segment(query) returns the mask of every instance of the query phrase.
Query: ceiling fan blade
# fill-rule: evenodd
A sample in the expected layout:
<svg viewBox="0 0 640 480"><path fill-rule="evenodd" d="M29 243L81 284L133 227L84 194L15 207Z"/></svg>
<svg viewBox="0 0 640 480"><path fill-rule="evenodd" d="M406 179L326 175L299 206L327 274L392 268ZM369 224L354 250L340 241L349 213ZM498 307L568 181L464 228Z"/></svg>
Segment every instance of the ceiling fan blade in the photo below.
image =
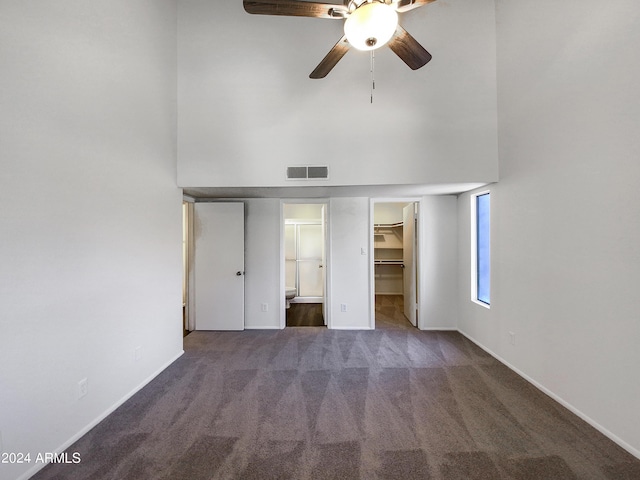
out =
<svg viewBox="0 0 640 480"><path fill-rule="evenodd" d="M435 1L436 0L399 0L395 2L396 6L396 10L401 13L409 11Z"/></svg>
<svg viewBox="0 0 640 480"><path fill-rule="evenodd" d="M312 79L320 79L325 77L335 66L339 61L347 52L351 46L344 35L334 46L309 76Z"/></svg>
<svg viewBox="0 0 640 480"><path fill-rule="evenodd" d="M404 29L398 24L396 31L388 44L392 51L397 55L413 70L419 69L431 60L432 58L431 54Z"/></svg>
<svg viewBox="0 0 640 480"><path fill-rule="evenodd" d="M334 18L339 19L346 17L347 11L344 5L326 3L310 2L298 0L244 0L243 4L245 11L251 14L273 15L294 16L324 18Z"/></svg>

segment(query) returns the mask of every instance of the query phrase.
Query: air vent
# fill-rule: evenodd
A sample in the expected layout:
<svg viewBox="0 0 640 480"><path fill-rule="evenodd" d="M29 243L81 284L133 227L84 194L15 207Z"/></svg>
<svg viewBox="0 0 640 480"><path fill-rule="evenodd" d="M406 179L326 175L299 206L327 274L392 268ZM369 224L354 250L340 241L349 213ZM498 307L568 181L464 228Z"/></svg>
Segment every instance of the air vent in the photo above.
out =
<svg viewBox="0 0 640 480"><path fill-rule="evenodd" d="M309 179L328 179L328 166L309 166L307 175Z"/></svg>
<svg viewBox="0 0 640 480"><path fill-rule="evenodd" d="M292 180L309 180L328 179L328 166L288 166L287 169L287 179Z"/></svg>
<svg viewBox="0 0 640 480"><path fill-rule="evenodd" d="M289 166L291 167L287 167L287 179L307 179L307 167L303 166Z"/></svg>

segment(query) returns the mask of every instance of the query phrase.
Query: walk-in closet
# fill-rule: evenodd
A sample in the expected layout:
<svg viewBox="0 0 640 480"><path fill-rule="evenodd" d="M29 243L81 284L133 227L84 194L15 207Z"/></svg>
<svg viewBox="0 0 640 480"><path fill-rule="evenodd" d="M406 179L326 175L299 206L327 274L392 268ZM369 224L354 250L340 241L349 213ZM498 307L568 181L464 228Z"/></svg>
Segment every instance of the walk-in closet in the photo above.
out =
<svg viewBox="0 0 640 480"><path fill-rule="evenodd" d="M373 243L374 247L375 291L377 304L384 303L396 306L403 311L404 316L415 326L416 322L416 294L417 290L416 259L416 204L412 202L406 203L395 202L391 203L374 203Z"/></svg>

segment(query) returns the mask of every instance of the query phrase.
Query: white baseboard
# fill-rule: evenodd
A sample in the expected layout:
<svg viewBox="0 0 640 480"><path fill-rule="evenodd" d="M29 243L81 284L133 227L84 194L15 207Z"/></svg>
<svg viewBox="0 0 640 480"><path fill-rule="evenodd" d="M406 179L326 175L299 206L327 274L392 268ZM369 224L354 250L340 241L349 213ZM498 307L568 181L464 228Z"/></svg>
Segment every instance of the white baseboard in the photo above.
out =
<svg viewBox="0 0 640 480"><path fill-rule="evenodd" d="M63 452L87 433L143 388L185 353L183 349L175 356L142 382L136 387L107 409L91 422L53 451L52 453L59 454ZM47 463L36 463L33 467L16 479L19 480L26 480L30 478L47 465Z"/></svg>
<svg viewBox="0 0 640 480"><path fill-rule="evenodd" d="M629 444L592 419L570 403L566 401L526 374L486 347L469 335L458 329L458 332L495 358L514 372L563 406L586 422L635 457L640 459L640 451Z"/></svg>
<svg viewBox="0 0 640 480"><path fill-rule="evenodd" d="M359 327L339 326L333 326L329 329L336 330L338 330L353 331L361 330L366 331L373 330L375 329L368 326L366 327Z"/></svg>
<svg viewBox="0 0 640 480"><path fill-rule="evenodd" d="M244 329L247 330L280 330L283 329L279 326L249 326L245 325Z"/></svg>

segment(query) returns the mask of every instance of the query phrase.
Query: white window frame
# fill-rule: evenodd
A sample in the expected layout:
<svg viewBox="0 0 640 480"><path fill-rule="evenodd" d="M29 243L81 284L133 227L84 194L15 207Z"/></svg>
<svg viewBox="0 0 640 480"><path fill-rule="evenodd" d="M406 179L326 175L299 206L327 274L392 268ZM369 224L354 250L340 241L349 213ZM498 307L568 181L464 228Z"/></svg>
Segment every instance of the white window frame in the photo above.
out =
<svg viewBox="0 0 640 480"><path fill-rule="evenodd" d="M470 200L471 204L470 212L471 246L471 262L470 266L471 274L471 301L476 304L488 309L491 309L490 304L484 302L478 299L478 280L477 263L478 259L477 226L477 198L486 194L490 194L491 190L486 190L471 194Z"/></svg>

